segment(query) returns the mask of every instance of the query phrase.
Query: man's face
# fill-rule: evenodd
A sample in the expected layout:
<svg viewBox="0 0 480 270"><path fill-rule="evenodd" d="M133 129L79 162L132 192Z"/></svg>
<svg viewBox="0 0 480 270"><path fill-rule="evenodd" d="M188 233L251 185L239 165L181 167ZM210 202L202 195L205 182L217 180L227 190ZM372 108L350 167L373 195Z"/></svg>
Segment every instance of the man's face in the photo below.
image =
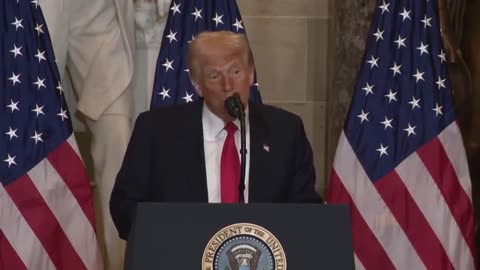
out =
<svg viewBox="0 0 480 270"><path fill-rule="evenodd" d="M247 59L238 54L234 55L211 54L211 55L202 57L199 61L199 65L200 69L197 76L193 82L193 84L198 94L203 97L206 104L212 112L226 122L234 120L228 113L224 106L225 99L235 93L238 93L243 104L247 107L250 91L250 87L253 83L254 74L253 70L253 66L248 63Z"/></svg>

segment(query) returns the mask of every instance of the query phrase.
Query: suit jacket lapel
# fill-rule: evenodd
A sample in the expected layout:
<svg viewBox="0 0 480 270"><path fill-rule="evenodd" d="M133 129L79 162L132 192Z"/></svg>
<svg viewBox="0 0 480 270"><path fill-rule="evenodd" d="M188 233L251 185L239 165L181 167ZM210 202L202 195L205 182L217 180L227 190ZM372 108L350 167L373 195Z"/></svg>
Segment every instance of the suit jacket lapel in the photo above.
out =
<svg viewBox="0 0 480 270"><path fill-rule="evenodd" d="M203 132L202 117L202 112L203 102L196 102L199 103L194 105L192 115L192 125L183 136L185 136L185 148L187 152L185 156L184 165L186 172L189 190L190 197L192 202L208 202L208 197L206 173Z"/></svg>
<svg viewBox="0 0 480 270"><path fill-rule="evenodd" d="M269 134L262 116L257 106L251 103L249 105L250 136L250 164L249 187L249 202L255 202L259 200L259 194L258 190L262 189L262 179L268 177L267 164L269 157Z"/></svg>

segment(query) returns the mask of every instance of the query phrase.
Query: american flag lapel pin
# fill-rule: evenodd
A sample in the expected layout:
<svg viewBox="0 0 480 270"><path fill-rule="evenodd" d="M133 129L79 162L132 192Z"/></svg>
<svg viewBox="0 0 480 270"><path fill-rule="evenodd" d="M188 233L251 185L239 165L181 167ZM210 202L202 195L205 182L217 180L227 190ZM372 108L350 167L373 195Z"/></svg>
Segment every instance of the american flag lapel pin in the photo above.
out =
<svg viewBox="0 0 480 270"><path fill-rule="evenodd" d="M269 145L265 144L263 144L263 150L267 152L270 152L270 148Z"/></svg>

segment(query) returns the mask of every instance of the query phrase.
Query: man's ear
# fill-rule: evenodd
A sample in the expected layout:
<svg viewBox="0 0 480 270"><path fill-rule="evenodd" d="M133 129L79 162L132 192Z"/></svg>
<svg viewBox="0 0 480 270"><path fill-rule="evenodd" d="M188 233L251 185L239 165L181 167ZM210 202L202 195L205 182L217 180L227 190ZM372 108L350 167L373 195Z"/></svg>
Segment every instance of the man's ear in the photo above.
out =
<svg viewBox="0 0 480 270"><path fill-rule="evenodd" d="M191 82L198 96L203 97L203 92L201 88L198 83L197 83L193 80L191 80Z"/></svg>

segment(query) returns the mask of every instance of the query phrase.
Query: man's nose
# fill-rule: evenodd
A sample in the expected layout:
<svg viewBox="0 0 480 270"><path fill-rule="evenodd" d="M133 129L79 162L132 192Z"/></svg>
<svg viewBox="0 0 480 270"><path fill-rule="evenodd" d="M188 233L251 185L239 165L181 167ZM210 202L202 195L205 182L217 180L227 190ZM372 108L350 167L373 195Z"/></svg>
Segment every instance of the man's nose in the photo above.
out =
<svg viewBox="0 0 480 270"><path fill-rule="evenodd" d="M233 83L232 79L227 76L225 77L224 78L224 89L227 93L228 92L233 90Z"/></svg>

